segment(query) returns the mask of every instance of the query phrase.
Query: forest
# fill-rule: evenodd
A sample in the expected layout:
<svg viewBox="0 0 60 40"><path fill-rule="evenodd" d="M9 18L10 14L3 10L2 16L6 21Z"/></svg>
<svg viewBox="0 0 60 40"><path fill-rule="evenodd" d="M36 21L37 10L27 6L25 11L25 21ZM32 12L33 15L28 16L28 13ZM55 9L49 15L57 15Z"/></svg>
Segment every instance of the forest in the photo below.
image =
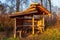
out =
<svg viewBox="0 0 60 40"><path fill-rule="evenodd" d="M59 24L60 24L60 20L58 20L59 18L58 15L56 14L56 10L54 8L52 3L53 3L52 0L4 0L4 2L0 1L0 40L59 40L60 39L60 25ZM26 31L23 31L19 34L17 32L15 33L15 31L17 31L19 28L18 29L16 28L17 30L14 31L15 28L14 28L15 21L14 18L10 18L9 15L12 15L12 14L19 14L19 12L22 12L22 14L25 12L25 10L28 10L31 5L31 4L36 3L40 4L41 6L43 6L43 8L44 8L47 10L51 13L51 16L44 16L45 20L44 20L45 28L44 28L44 31L42 33L38 33L39 32L35 33L34 35L30 34L31 33L31 28L29 32L25 33ZM29 28L26 28L21 30L25 30ZM23 23L25 22L23 20L26 20L24 19L22 20ZM43 11L42 9L41 11L37 11L42 13L41 11ZM19 20L18 22L22 23ZM13 36L16 35L16 37ZM34 20L32 20L34 22ZM19 16L17 18L19 17ZM33 24L34 25L34 23ZM44 13L44 12L43 12ZM42 14L43 15L43 14ZM24 17L24 16L23 16ZM29 17L29 16L28 16ZM39 17L39 16L38 16ZM32 19L33 19L33 18ZM29 21L30 21L30 20ZM16 21L17 22L17 21ZM25 21L26 22L26 21ZM39 24L39 23L38 23ZM24 27L25 27L25 26ZM29 26L28 26L29 27ZM20 28L21 29L21 28ZM36 31L36 30L35 30Z"/></svg>

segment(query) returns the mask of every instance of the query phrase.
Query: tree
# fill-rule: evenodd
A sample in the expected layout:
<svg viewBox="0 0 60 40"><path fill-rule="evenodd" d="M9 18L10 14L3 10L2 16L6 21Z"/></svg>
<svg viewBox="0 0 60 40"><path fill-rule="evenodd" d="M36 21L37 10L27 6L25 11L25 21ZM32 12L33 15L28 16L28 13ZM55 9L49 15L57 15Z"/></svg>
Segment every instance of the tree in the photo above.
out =
<svg viewBox="0 0 60 40"><path fill-rule="evenodd" d="M20 0L16 0L16 12L19 12L20 2Z"/></svg>
<svg viewBox="0 0 60 40"><path fill-rule="evenodd" d="M47 8L47 0L46 1L46 10Z"/></svg>
<svg viewBox="0 0 60 40"><path fill-rule="evenodd" d="M41 4L43 7L43 0L41 0Z"/></svg>
<svg viewBox="0 0 60 40"><path fill-rule="evenodd" d="M48 0L50 8L50 13L51 11L51 0Z"/></svg>
<svg viewBox="0 0 60 40"><path fill-rule="evenodd" d="M0 5L0 14L4 13L3 10L4 10L4 6L2 5Z"/></svg>
<svg viewBox="0 0 60 40"><path fill-rule="evenodd" d="M6 10L8 11L9 9L9 12L7 13L12 14L10 13L15 12L16 2L16 0L6 0L6 2L10 2L11 5L7 4L9 3L4 4L8 7L5 8L10 8Z"/></svg>

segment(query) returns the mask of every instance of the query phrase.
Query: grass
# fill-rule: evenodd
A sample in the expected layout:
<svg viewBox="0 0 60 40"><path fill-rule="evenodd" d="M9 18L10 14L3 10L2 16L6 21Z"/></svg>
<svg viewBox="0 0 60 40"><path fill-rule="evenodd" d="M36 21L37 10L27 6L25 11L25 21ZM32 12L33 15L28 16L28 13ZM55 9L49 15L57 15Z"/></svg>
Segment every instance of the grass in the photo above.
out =
<svg viewBox="0 0 60 40"><path fill-rule="evenodd" d="M60 40L60 31L57 29L45 29L47 30L43 33L39 35L35 35L30 38L26 38L29 40Z"/></svg>
<svg viewBox="0 0 60 40"><path fill-rule="evenodd" d="M37 34L24 38L20 38L20 40L60 40L60 30L55 28L47 28L42 34L38 35ZM17 38L15 38L11 37L7 38L6 37L0 40L19 40L18 36Z"/></svg>

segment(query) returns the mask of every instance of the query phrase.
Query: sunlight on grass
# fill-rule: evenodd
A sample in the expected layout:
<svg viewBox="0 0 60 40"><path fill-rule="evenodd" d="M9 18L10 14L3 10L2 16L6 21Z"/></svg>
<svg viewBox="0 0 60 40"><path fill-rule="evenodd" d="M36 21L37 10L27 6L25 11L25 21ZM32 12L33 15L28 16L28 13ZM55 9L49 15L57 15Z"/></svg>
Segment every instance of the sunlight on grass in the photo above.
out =
<svg viewBox="0 0 60 40"><path fill-rule="evenodd" d="M46 29L46 30L43 34L36 36L38 35L33 36L31 39L32 40L60 40L60 33L58 29ZM30 40L30 38L28 38L29 40Z"/></svg>
<svg viewBox="0 0 60 40"><path fill-rule="evenodd" d="M60 31L59 30L54 28L53 30L53 28L49 29L50 28L46 29L47 30L42 33L43 34L38 35L36 34L29 37L24 38L20 38L20 39L17 37L18 38L14 38L12 37L3 39L3 40L60 40Z"/></svg>

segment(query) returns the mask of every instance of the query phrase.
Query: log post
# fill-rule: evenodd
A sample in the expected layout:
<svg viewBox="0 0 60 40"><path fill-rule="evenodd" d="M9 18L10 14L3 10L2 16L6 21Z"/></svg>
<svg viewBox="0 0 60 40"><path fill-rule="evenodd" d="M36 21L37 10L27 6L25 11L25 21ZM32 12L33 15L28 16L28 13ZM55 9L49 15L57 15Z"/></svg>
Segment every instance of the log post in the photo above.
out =
<svg viewBox="0 0 60 40"><path fill-rule="evenodd" d="M44 32L44 28L45 24L44 25L45 22L43 21L45 21L43 16L42 21L43 30Z"/></svg>
<svg viewBox="0 0 60 40"><path fill-rule="evenodd" d="M42 21L42 31L44 31L45 23L44 17L44 13L43 12Z"/></svg>
<svg viewBox="0 0 60 40"><path fill-rule="evenodd" d="M14 38L16 38L16 18L14 18Z"/></svg>
<svg viewBox="0 0 60 40"><path fill-rule="evenodd" d="M37 26L39 31L41 32L41 22L40 18L37 22Z"/></svg>
<svg viewBox="0 0 60 40"><path fill-rule="evenodd" d="M21 32L23 31L19 31L19 38L21 38Z"/></svg>
<svg viewBox="0 0 60 40"><path fill-rule="evenodd" d="M34 34L34 14L32 17L32 34Z"/></svg>
<svg viewBox="0 0 60 40"><path fill-rule="evenodd" d="M44 16L42 20L43 22L43 26L45 26L44 21Z"/></svg>

